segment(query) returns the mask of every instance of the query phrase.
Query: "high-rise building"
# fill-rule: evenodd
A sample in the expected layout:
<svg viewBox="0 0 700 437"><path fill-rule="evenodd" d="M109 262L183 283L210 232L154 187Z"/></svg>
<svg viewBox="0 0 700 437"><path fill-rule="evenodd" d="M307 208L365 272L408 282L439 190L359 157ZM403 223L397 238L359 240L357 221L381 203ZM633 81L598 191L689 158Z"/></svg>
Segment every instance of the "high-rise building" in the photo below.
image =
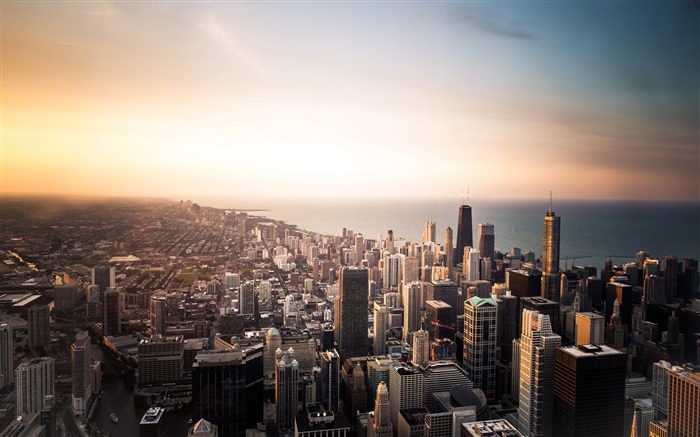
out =
<svg viewBox="0 0 700 437"><path fill-rule="evenodd" d="M664 256L664 272L663 274L665 286L666 302L671 303L675 302L677 297L678 267L678 260L676 256Z"/></svg>
<svg viewBox="0 0 700 437"><path fill-rule="evenodd" d="M489 258L492 260L496 258L494 258L495 252L495 242L494 225L488 223L478 224L478 250L483 258Z"/></svg>
<svg viewBox="0 0 700 437"><path fill-rule="evenodd" d="M497 336L501 359L512 361L512 341L520 337L520 312L519 297L510 295L510 291L507 291L506 294L496 299L497 307Z"/></svg>
<svg viewBox="0 0 700 437"><path fill-rule="evenodd" d="M404 314L404 335L411 333L420 329L421 317L421 309L423 308L425 300L425 295L424 291L425 287L425 283L416 281L403 286L402 295Z"/></svg>
<svg viewBox="0 0 700 437"><path fill-rule="evenodd" d="M382 272L383 288L387 290L397 289L402 280L402 268L404 259L406 256L402 254L390 254L385 252L383 260L383 268Z"/></svg>
<svg viewBox="0 0 700 437"><path fill-rule="evenodd" d="M446 338L453 339L455 330L455 321L453 318L453 308L445 302L437 300L428 300L425 304L425 319L424 324L430 338L429 340Z"/></svg>
<svg viewBox="0 0 700 437"><path fill-rule="evenodd" d="M27 324L28 330L28 347L38 347L48 345L50 337L50 308L46 305L35 307L29 308L27 312L28 320Z"/></svg>
<svg viewBox="0 0 700 437"><path fill-rule="evenodd" d="M539 313L547 315L550 317L550 323L555 334L562 335L560 315L560 307L559 303L551 300L538 297L527 297L525 298L521 298L520 303L522 309L526 309L538 311Z"/></svg>
<svg viewBox="0 0 700 437"><path fill-rule="evenodd" d="M430 359L430 342L429 335L427 331L421 329L413 334L413 355L412 360L413 364L418 366L422 366L426 364Z"/></svg>
<svg viewBox="0 0 700 437"><path fill-rule="evenodd" d="M71 347L72 377L72 406L73 414L83 416L87 413L89 406L92 392L91 381L91 360L90 337L86 331L81 331L76 335L76 339Z"/></svg>
<svg viewBox="0 0 700 437"><path fill-rule="evenodd" d="M495 400L496 378L495 372L497 343L497 304L494 299L474 297L464 303L464 345L463 360L464 368L475 387L481 389L489 400Z"/></svg>
<svg viewBox="0 0 700 437"><path fill-rule="evenodd" d="M193 422L197 423L200 419L205 419L217 425L220 437L244 437L246 428L247 401L246 396L246 368L245 353L241 348L233 350L219 350L203 351L197 354L192 369L193 395L192 402Z"/></svg>
<svg viewBox="0 0 700 437"><path fill-rule="evenodd" d="M145 339L141 340L138 345L138 384L140 387L152 384L174 383L180 380L183 374L184 360L184 337L180 335L176 336L162 336L157 334Z"/></svg>
<svg viewBox="0 0 700 437"><path fill-rule="evenodd" d="M626 354L605 345L583 345L557 348L555 352L554 385L553 436L619 436L623 434L624 422L625 374L627 360Z"/></svg>
<svg viewBox="0 0 700 437"><path fill-rule="evenodd" d="M463 275L466 279L466 281L475 281L479 280L480 269L479 250L475 248L467 246L465 249L463 264Z"/></svg>
<svg viewBox="0 0 700 437"><path fill-rule="evenodd" d="M603 316L599 314L588 312L576 313L576 345L599 344L603 344L605 340L605 320Z"/></svg>
<svg viewBox="0 0 700 437"><path fill-rule="evenodd" d="M16 391L16 416L23 416L29 413L37 413L41 412L44 405L45 396L54 396L55 374L55 364L53 358L47 357L40 357L20 364L15 371Z"/></svg>
<svg viewBox="0 0 700 437"><path fill-rule="evenodd" d="M390 367L392 364L398 360L393 359L389 356L375 356L371 361L367 361L368 385L368 398L371 399L376 398L376 390L379 383L383 381L388 384L389 383Z"/></svg>
<svg viewBox="0 0 700 437"><path fill-rule="evenodd" d="M536 311L523 310L520 343L520 364L519 369L520 379L518 413L519 430L526 436L552 436L552 405L554 382L554 366L555 348L561 346L561 337L553 333L550 322L549 317Z"/></svg>
<svg viewBox="0 0 700 437"><path fill-rule="evenodd" d="M368 273L367 269L344 268L340 273L339 295L336 299L337 303L337 309L334 319L335 335L341 360L353 357L366 355L368 347Z"/></svg>
<svg viewBox="0 0 700 437"><path fill-rule="evenodd" d="M436 223L433 221L427 221L423 234L422 239L422 243L431 242L436 244Z"/></svg>
<svg viewBox="0 0 700 437"><path fill-rule="evenodd" d="M654 418L654 412L651 403L648 399L642 399L635 401L634 406L632 426L630 437L649 437L649 424Z"/></svg>
<svg viewBox="0 0 700 437"><path fill-rule="evenodd" d="M5 323L0 324L0 389L5 387L14 383L14 337L13 326Z"/></svg>
<svg viewBox="0 0 700 437"><path fill-rule="evenodd" d="M253 281L247 281L241 284L239 295L239 314L244 315L248 315L253 316L255 312L255 287Z"/></svg>
<svg viewBox="0 0 700 437"><path fill-rule="evenodd" d="M391 421L390 412L389 392L386 384L382 380L377 387L373 421L367 430L368 437L391 437L393 432L393 426Z"/></svg>
<svg viewBox="0 0 700 437"><path fill-rule="evenodd" d="M166 298L162 295L151 295L149 308L150 312L150 319L151 329L153 334L165 335L166 331Z"/></svg>
<svg viewBox="0 0 700 437"><path fill-rule="evenodd" d="M418 258L408 256L403 258L402 259L402 284L407 284L419 280L419 262Z"/></svg>
<svg viewBox="0 0 700 437"><path fill-rule="evenodd" d="M541 260L542 270L542 291L541 296L554 301L558 301L560 297L560 292L559 288L560 284L559 270L560 252L560 217L556 216L551 207L550 202L550 208L545 217L543 227L543 247Z"/></svg>
<svg viewBox="0 0 700 437"><path fill-rule="evenodd" d="M104 292L108 288L113 288L116 286L115 277L115 267L110 267L105 266L101 267L94 267L92 270L92 285L95 285L99 287L100 292Z"/></svg>
<svg viewBox="0 0 700 437"><path fill-rule="evenodd" d="M389 317L389 310L387 306L374 302L374 324L373 328L374 332L373 350L375 355L382 355L386 354L386 333L388 329Z"/></svg>
<svg viewBox="0 0 700 437"><path fill-rule="evenodd" d="M461 205L459 208L457 236L455 251L454 266L462 263L464 256L464 247L473 247L472 213L471 206L467 205Z"/></svg>
<svg viewBox="0 0 700 437"><path fill-rule="evenodd" d="M451 227L447 227L445 231L444 251L445 255L445 266L451 269L453 266L454 249L453 236L453 231Z"/></svg>
<svg viewBox="0 0 700 437"><path fill-rule="evenodd" d="M399 411L404 409L417 408L422 406L423 396L423 377L420 371L419 367L401 362L399 363L394 363L390 366L389 385L389 389L391 420L392 423L398 423Z"/></svg>
<svg viewBox="0 0 700 437"><path fill-rule="evenodd" d="M677 371L668 373L668 416L667 420L669 437L696 437L700 436L700 372Z"/></svg>
<svg viewBox="0 0 700 437"><path fill-rule="evenodd" d="M453 323L457 321L457 317L460 313L458 308L463 305L463 298L459 293L459 286L455 283L451 281L434 281L428 283L427 286L426 300L441 300L452 307L452 319Z"/></svg>
<svg viewBox="0 0 700 437"><path fill-rule="evenodd" d="M299 365L297 361L293 356L293 351L291 348L286 352L278 351L277 358L277 368L275 384L276 394L277 420L278 426L280 430L290 430L294 428L294 423L298 408L298 394L299 380L298 369Z"/></svg>
<svg viewBox="0 0 700 437"><path fill-rule="evenodd" d="M103 332L104 336L111 336L118 335L121 331L121 304L120 300L121 288L107 288L103 295Z"/></svg>

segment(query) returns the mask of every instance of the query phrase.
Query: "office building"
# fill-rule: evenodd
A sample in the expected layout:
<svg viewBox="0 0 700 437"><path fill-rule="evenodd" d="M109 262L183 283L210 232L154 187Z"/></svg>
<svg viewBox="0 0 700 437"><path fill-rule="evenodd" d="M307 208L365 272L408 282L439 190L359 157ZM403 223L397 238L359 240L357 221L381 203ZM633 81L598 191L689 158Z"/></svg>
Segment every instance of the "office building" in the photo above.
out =
<svg viewBox="0 0 700 437"><path fill-rule="evenodd" d="M115 275L115 268L113 267L101 266L103 267L94 267L92 270L92 285L99 287L99 291L103 293L109 288L113 288L116 286Z"/></svg>
<svg viewBox="0 0 700 437"><path fill-rule="evenodd" d="M431 243L436 243L436 223L433 221L427 221L423 234L422 239L422 243L433 242Z"/></svg>
<svg viewBox="0 0 700 437"><path fill-rule="evenodd" d="M624 426L624 410L626 354L604 345L583 345L557 348L555 352L554 385L553 436L585 436L589 437L602 436L622 436Z"/></svg>
<svg viewBox="0 0 700 437"><path fill-rule="evenodd" d="M103 332L104 336L115 336L120 334L121 330L121 288L107 288L103 294Z"/></svg>
<svg viewBox="0 0 700 437"><path fill-rule="evenodd" d="M677 300L678 278L679 271L678 266L678 259L674 256L664 256L664 271L663 275L665 288L666 302L673 303ZM671 432L670 425L669 423L669 432Z"/></svg>
<svg viewBox="0 0 700 437"><path fill-rule="evenodd" d="M286 352L278 351L277 366L275 385L277 416L277 422L280 430L289 430L294 428L294 422L297 414L298 406L298 395L299 379L298 370L299 364L293 356L293 351L291 348Z"/></svg>
<svg viewBox="0 0 700 437"><path fill-rule="evenodd" d="M542 269L542 297L558 302L560 297L560 274L559 270L560 252L560 217L556 216L552 209L550 200L550 209L545 216L543 226L543 245L541 261Z"/></svg>
<svg viewBox="0 0 700 437"><path fill-rule="evenodd" d="M81 331L76 335L76 339L71 346L72 384L72 391L71 402L73 414L77 416L84 416L88 411L90 404L90 399L92 394L91 379L91 343L89 335L86 331Z"/></svg>
<svg viewBox="0 0 700 437"><path fill-rule="evenodd" d="M138 345L138 383L139 387L177 382L182 378L184 363L184 337L180 335L176 336L162 336L157 334L145 339L141 340Z"/></svg>
<svg viewBox="0 0 700 437"><path fill-rule="evenodd" d="M453 236L453 231L449 226L445 231L444 251L445 255L445 266L451 269L453 266L454 249Z"/></svg>
<svg viewBox="0 0 700 437"><path fill-rule="evenodd" d="M559 303L551 300L538 297L528 297L520 299L520 303L521 309L527 309L537 311L542 314L549 316L553 332L558 335L562 335L560 315L560 307Z"/></svg>
<svg viewBox="0 0 700 437"><path fill-rule="evenodd" d="M668 413L667 424L669 437L696 437L700 436L700 372L694 371L677 371L668 373Z"/></svg>
<svg viewBox="0 0 700 437"><path fill-rule="evenodd" d="M244 315L253 316L255 313L255 287L253 281L246 281L241 285L239 295L239 314Z"/></svg>
<svg viewBox="0 0 700 437"><path fill-rule="evenodd" d="M440 361L428 363L420 368L423 378L423 406L431 408L433 405L433 394L440 392L448 392L454 387L460 387L468 389L473 389L473 383L468 377L465 371L452 360L442 360Z"/></svg>
<svg viewBox="0 0 700 437"><path fill-rule="evenodd" d="M501 296L496 299L497 307L497 341L500 352L500 358L508 361L512 361L512 341L520 337L520 306L518 296L512 296L508 290L505 295Z"/></svg>
<svg viewBox="0 0 700 437"><path fill-rule="evenodd" d="M540 270L533 269L525 270L518 270L509 268L505 272L506 287L510 290L512 295L522 298L527 297L540 297L542 285L542 274Z"/></svg>
<svg viewBox="0 0 700 437"><path fill-rule="evenodd" d="M404 314L404 336L421 328L421 310L424 306L425 300L425 283L416 281L404 285L402 295Z"/></svg>
<svg viewBox="0 0 700 437"><path fill-rule="evenodd" d="M382 277L383 285L383 289L388 290L397 289L402 280L402 269L404 260L406 256L402 254L391 254L385 251L383 259Z"/></svg>
<svg viewBox="0 0 700 437"><path fill-rule="evenodd" d="M161 437L165 435L164 426L164 420L161 420L166 409L159 407L152 407L147 410L142 417L139 426L139 437Z"/></svg>
<svg viewBox="0 0 700 437"><path fill-rule="evenodd" d="M603 316L599 314L588 312L576 313L576 345L597 344L603 344L605 340L605 320Z"/></svg>
<svg viewBox="0 0 700 437"><path fill-rule="evenodd" d="M480 279L480 269L479 250L475 248L467 246L465 249L463 264L463 275L467 281L476 281Z"/></svg>
<svg viewBox="0 0 700 437"><path fill-rule="evenodd" d="M386 383L382 381L377 387L377 389L373 420L368 428L367 433L368 437L391 437L393 432L393 425L391 421L389 395L388 389Z"/></svg>
<svg viewBox="0 0 700 437"><path fill-rule="evenodd" d="M389 389L391 420L392 423L398 423L399 410L422 407L423 397L423 376L420 371L419 367L406 363L401 362L391 364L390 368L389 383Z"/></svg>
<svg viewBox="0 0 700 437"><path fill-rule="evenodd" d="M425 304L425 327L429 334L430 340L446 338L453 339L455 330L455 322L453 318L453 308L445 302L438 300L427 300Z"/></svg>
<svg viewBox="0 0 700 437"><path fill-rule="evenodd" d="M386 333L388 329L389 319L389 310L386 305L383 305L376 302L374 304L374 324L373 329L374 333L373 346L374 355L382 355L386 354Z"/></svg>
<svg viewBox="0 0 700 437"><path fill-rule="evenodd" d="M54 396L55 372L55 363L52 357L42 357L23 362L19 365L15 371L15 377L16 385L15 389L16 399L16 405L15 416L23 416L30 413L39 413L43 409L46 396Z"/></svg>
<svg viewBox="0 0 700 437"><path fill-rule="evenodd" d="M320 401L327 405L330 410L334 411L338 411L338 406L340 390L340 362L339 355L336 350L328 350L320 353L321 371L321 380L319 386L321 391L318 397ZM370 383L370 393L372 387Z"/></svg>
<svg viewBox="0 0 700 437"><path fill-rule="evenodd" d="M455 250L454 266L463 263L464 251L465 247L473 247L472 212L470 205L461 205L459 208L457 235Z"/></svg>
<svg viewBox="0 0 700 437"><path fill-rule="evenodd" d="M366 355L368 347L368 271L364 269L344 268L340 273L339 295L336 299L336 309L334 319L335 334L341 359Z"/></svg>
<svg viewBox="0 0 700 437"><path fill-rule="evenodd" d="M494 420L490 420L464 423L461 426L459 437L524 437L524 435L517 430L518 429L505 419L498 419Z"/></svg>
<svg viewBox="0 0 700 437"><path fill-rule="evenodd" d="M150 318L151 330L153 334L165 335L166 331L166 298L162 295L152 295L149 302Z"/></svg>
<svg viewBox="0 0 700 437"><path fill-rule="evenodd" d="M422 366L426 364L430 359L430 342L429 335L427 331L421 329L413 334L413 353L412 360L413 364L418 366Z"/></svg>
<svg viewBox="0 0 700 437"><path fill-rule="evenodd" d="M482 389L488 400L495 400L495 371L497 344L497 325L496 321L497 311L497 304L494 299L474 297L464 303L464 342L463 365L464 369L476 388Z"/></svg>
<svg viewBox="0 0 700 437"><path fill-rule="evenodd" d="M520 364L519 369L520 379L518 413L519 431L525 435L532 436L552 436L552 404L554 384L554 367L555 349L561 346L561 337L553 333L550 322L549 317L533 310L523 310L520 343Z"/></svg>
<svg viewBox="0 0 700 437"><path fill-rule="evenodd" d="M434 281L427 284L427 288L426 301L431 300L439 300L444 302L452 307L452 321L456 323L457 316L462 313L458 310L461 305L463 309L463 296L460 296L459 291L459 286L455 283L451 281Z"/></svg>
<svg viewBox="0 0 700 437"><path fill-rule="evenodd" d="M0 389L1 389L14 383L14 335L13 326L5 323L0 324Z"/></svg>
<svg viewBox="0 0 700 437"><path fill-rule="evenodd" d="M405 285L419 280L419 260L414 257L407 256L402 259L402 283L405 290Z"/></svg>
<svg viewBox="0 0 700 437"><path fill-rule="evenodd" d="M245 352L241 349L203 351L197 354L192 370L193 395L192 402L193 423L197 423L201 419L205 419L218 427L218 433L220 437L244 437L246 428L246 416L248 412L248 402L246 398L246 369Z"/></svg>
<svg viewBox="0 0 700 437"><path fill-rule="evenodd" d="M39 347L48 345L50 338L50 308L46 305L41 306L28 308L27 315L28 319L27 323L28 335L28 347Z"/></svg>
<svg viewBox="0 0 700 437"><path fill-rule="evenodd" d="M482 257L483 258L495 259L495 242L494 225L488 223L478 224L478 250Z"/></svg>
<svg viewBox="0 0 700 437"><path fill-rule="evenodd" d="M654 418L654 412L650 400L646 399L641 399L634 402L632 429L629 437L649 437L649 429L650 423Z"/></svg>

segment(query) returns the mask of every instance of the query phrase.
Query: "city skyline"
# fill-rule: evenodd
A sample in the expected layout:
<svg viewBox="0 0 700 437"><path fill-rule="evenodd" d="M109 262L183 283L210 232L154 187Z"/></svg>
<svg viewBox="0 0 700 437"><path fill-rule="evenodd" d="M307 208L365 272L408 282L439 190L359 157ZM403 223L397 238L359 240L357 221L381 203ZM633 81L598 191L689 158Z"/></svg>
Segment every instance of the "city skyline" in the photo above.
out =
<svg viewBox="0 0 700 437"><path fill-rule="evenodd" d="M700 200L698 177L698 37L697 7L691 2L521 3L229 3L151 2L2 2L2 161L1 194L50 194L166 197L229 196L292 197L445 197L467 185L482 198L513 198L514 194L492 180L516 177L529 188L522 198L542 198L552 188L559 199Z"/></svg>

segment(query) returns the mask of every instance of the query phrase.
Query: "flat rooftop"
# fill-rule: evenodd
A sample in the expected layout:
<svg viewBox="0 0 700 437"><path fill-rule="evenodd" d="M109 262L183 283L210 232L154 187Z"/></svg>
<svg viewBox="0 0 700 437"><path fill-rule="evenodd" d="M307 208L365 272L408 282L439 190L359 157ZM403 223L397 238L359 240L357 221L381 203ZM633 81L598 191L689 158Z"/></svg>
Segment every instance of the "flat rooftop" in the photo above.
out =
<svg viewBox="0 0 700 437"><path fill-rule="evenodd" d="M598 356L625 355L623 353L613 348L606 345L601 345L592 344L588 345L572 346L561 347L562 351L577 358L581 357Z"/></svg>

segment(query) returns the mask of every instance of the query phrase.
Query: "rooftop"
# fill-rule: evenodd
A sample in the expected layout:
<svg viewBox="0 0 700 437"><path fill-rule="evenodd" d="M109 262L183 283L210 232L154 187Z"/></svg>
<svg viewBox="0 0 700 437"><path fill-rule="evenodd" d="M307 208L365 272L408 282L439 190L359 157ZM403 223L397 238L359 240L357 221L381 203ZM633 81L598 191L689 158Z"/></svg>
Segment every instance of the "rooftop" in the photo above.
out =
<svg viewBox="0 0 700 437"><path fill-rule="evenodd" d="M611 347L604 345L591 344L589 345L571 346L561 347L562 351L566 352L576 358L583 357L596 356L600 356L623 355L623 353Z"/></svg>

